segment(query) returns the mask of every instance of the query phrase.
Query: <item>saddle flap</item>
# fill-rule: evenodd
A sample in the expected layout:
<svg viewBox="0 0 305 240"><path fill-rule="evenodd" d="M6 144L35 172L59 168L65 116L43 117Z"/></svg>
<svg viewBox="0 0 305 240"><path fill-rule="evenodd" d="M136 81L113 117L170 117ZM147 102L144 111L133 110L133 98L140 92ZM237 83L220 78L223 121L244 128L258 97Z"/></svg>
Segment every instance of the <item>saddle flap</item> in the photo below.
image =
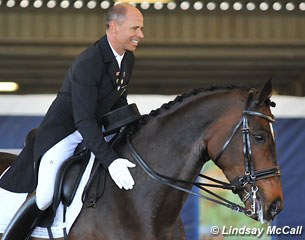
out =
<svg viewBox="0 0 305 240"><path fill-rule="evenodd" d="M88 149L84 150L84 148L81 152L72 156L62 165L57 174L55 185L55 190L53 198L53 202L51 206L47 209L42 220L39 224L39 226L44 227L50 227L52 224L58 207L61 200L65 207L69 206L72 202L80 182L84 172L89 162L91 154Z"/></svg>
<svg viewBox="0 0 305 240"><path fill-rule="evenodd" d="M78 154L73 156L67 161L63 165L58 173L57 178L55 184L55 189L57 190L54 194L53 205L53 209L56 210L61 200L65 206L69 206L72 202L83 174L85 170L90 159L90 155L91 155L90 151L87 149Z"/></svg>

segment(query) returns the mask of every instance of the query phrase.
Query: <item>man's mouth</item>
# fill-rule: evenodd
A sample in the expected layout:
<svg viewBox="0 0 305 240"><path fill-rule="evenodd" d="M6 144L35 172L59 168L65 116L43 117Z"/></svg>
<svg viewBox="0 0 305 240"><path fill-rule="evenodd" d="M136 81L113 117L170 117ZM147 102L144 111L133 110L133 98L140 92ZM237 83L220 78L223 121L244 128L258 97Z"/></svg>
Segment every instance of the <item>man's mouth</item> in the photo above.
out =
<svg viewBox="0 0 305 240"><path fill-rule="evenodd" d="M131 42L136 45L138 45L139 44L139 40L132 39Z"/></svg>

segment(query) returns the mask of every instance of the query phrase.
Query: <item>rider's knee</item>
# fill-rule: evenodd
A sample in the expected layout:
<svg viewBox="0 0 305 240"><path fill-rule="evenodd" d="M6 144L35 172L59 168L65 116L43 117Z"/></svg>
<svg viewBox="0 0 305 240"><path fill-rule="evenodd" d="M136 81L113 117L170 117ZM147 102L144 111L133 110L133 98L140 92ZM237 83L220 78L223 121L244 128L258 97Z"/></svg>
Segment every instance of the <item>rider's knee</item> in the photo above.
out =
<svg viewBox="0 0 305 240"><path fill-rule="evenodd" d="M54 196L48 193L40 194L38 194L40 193L36 191L36 202L37 206L40 210L44 210L48 208L52 203L53 197Z"/></svg>

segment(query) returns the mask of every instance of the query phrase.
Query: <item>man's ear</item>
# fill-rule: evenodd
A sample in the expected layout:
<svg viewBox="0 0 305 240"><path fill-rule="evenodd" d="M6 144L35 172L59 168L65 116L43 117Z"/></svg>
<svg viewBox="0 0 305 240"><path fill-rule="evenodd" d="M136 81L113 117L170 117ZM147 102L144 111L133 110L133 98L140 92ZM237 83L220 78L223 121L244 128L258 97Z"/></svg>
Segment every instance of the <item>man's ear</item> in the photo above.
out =
<svg viewBox="0 0 305 240"><path fill-rule="evenodd" d="M109 29L111 33L115 33L117 30L117 25L115 21L110 21L109 24Z"/></svg>

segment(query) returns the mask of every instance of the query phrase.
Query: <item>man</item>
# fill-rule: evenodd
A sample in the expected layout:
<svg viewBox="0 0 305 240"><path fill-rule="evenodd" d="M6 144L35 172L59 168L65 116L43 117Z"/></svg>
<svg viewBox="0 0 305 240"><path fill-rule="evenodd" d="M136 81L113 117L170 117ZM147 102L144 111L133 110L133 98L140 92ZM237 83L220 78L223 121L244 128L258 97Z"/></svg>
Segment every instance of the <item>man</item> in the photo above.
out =
<svg viewBox="0 0 305 240"><path fill-rule="evenodd" d="M127 160L119 157L104 139L100 121L101 116L113 109L127 104L127 97L126 88L130 78L134 62L134 56L132 52L136 49L140 41L144 36L142 31L143 27L143 17L139 10L129 4L117 4L110 9L106 18L106 35L83 52L74 61L68 72L61 88L56 98L50 107L39 128L34 143L26 145L14 164L1 179L0 186L8 190L17 192L32 191L36 189L36 193L21 206L4 233L2 240L22 240L33 231L41 213L51 205L54 192L55 177L59 168L73 153L80 142L84 141L87 146L102 163L118 187L128 190L133 188L134 182L128 168L136 166ZM33 152L34 166L29 168L32 176L14 179L16 175L24 174L21 166L25 165L22 161L29 162L31 152ZM39 163L38 176L37 169Z"/></svg>

